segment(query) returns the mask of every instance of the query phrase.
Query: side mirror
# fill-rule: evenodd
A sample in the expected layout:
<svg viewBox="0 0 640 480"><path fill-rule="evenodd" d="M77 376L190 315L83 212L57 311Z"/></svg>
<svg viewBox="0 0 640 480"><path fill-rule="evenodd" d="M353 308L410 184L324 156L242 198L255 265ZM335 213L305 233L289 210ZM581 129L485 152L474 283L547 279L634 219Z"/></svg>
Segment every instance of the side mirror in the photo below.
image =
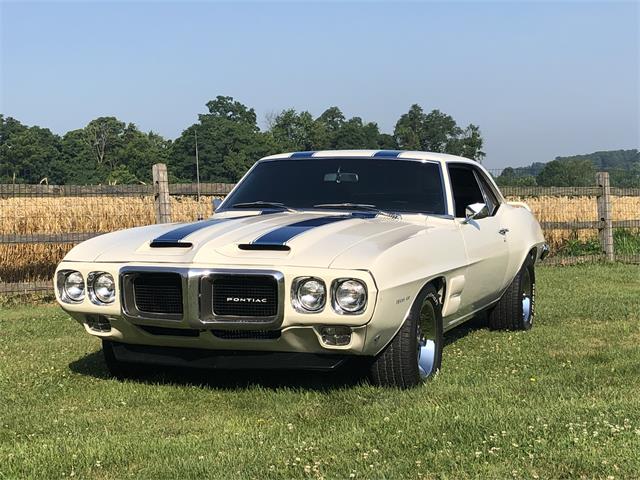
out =
<svg viewBox="0 0 640 480"><path fill-rule="evenodd" d="M465 212L466 217L463 223L467 223L472 220L478 220L489 216L489 211L487 205L484 203L474 203L466 207Z"/></svg>
<svg viewBox="0 0 640 480"><path fill-rule="evenodd" d="M215 198L212 200L213 212L217 211L222 202L222 200L223 199Z"/></svg>

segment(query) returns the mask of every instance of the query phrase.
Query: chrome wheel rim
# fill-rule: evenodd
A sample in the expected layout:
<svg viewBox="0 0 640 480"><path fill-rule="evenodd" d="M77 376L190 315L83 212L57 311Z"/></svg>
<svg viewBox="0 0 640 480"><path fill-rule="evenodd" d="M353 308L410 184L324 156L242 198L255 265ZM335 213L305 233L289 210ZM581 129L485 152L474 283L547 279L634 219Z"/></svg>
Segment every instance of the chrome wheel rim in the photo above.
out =
<svg viewBox="0 0 640 480"><path fill-rule="evenodd" d="M533 293L533 283L532 285L530 270L526 267L523 272L522 285L522 319L525 324L532 321Z"/></svg>
<svg viewBox="0 0 640 480"><path fill-rule="evenodd" d="M425 300L421 307L417 330L417 357L419 374L422 379L426 378L433 373L436 354L436 321L434 309L429 300Z"/></svg>

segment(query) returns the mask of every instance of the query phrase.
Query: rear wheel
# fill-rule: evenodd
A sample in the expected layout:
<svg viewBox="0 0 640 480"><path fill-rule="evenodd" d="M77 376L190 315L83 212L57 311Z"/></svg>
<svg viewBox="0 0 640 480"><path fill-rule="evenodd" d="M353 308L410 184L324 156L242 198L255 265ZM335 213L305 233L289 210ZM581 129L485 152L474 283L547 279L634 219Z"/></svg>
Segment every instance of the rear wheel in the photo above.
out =
<svg viewBox="0 0 640 480"><path fill-rule="evenodd" d="M532 328L535 312L535 277L534 262L529 258L517 274L508 288L503 295L499 302L490 311L488 316L490 328L496 330L527 330Z"/></svg>
<svg viewBox="0 0 640 480"><path fill-rule="evenodd" d="M394 338L374 360L370 370L370 380L376 385L389 387L408 388L415 386L433 375L440 369L442 356L443 340L443 332L440 302L435 288L431 284L422 290L416 299L407 318Z"/></svg>

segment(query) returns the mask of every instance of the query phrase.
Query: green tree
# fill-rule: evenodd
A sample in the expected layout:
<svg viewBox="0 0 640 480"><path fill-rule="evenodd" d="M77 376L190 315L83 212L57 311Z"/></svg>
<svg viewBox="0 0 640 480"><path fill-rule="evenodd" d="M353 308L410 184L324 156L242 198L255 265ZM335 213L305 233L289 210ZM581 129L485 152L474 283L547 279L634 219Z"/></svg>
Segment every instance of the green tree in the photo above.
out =
<svg viewBox="0 0 640 480"><path fill-rule="evenodd" d="M365 122L359 117L354 117L347 119L340 109L334 106L327 109L316 119L307 111L298 113L292 109L284 110L271 121L270 132L280 150L291 151L300 151L334 149L375 149L396 148L395 140L389 134L381 134L376 123L372 122Z"/></svg>
<svg viewBox="0 0 640 480"><path fill-rule="evenodd" d="M419 105L413 104L407 113L402 115L396 124L394 131L394 137L399 148L409 150L419 150L460 155L480 161L485 155L482 150L483 140L478 126L471 124L464 129L460 128L452 117L438 110L434 110L427 114Z"/></svg>
<svg viewBox="0 0 640 480"><path fill-rule="evenodd" d="M119 184L130 184L137 183L139 180L134 174L130 172L129 168L123 165L118 165L115 169L111 170L107 177L107 182L112 185Z"/></svg>
<svg viewBox="0 0 640 480"><path fill-rule="evenodd" d="M280 150L289 151L300 151L319 150L330 147L328 140L328 132L324 123L315 120L309 112L305 111L299 113L292 109L286 109L276 116L271 127L270 132L273 138Z"/></svg>
<svg viewBox="0 0 640 480"><path fill-rule="evenodd" d="M564 161L554 160L546 164L542 171L537 176L537 183L542 186L593 186L595 177L595 168L592 162L587 159L573 159Z"/></svg>
<svg viewBox="0 0 640 480"><path fill-rule="evenodd" d="M61 150L60 137L54 134L48 129L35 126L27 127L11 117L0 116L0 183L56 183L60 178L59 170L61 158Z"/></svg>
<svg viewBox="0 0 640 480"><path fill-rule="evenodd" d="M119 183L139 183L137 182L149 183L152 179L152 164L159 163L171 164L170 153L171 142L166 140L161 136L153 132L146 133L142 132L133 124L129 124L125 130L122 139L122 143L117 152L118 160L118 166L124 166L130 174L129 180L125 181L126 176L120 175L120 179Z"/></svg>
<svg viewBox="0 0 640 480"><path fill-rule="evenodd" d="M120 121L114 117L100 117L90 122L85 128L84 133L85 141L89 147L98 165L103 166L108 172L116 168L120 162L121 158L119 150L123 147L125 131L125 123Z"/></svg>
<svg viewBox="0 0 640 480"><path fill-rule="evenodd" d="M147 183L151 181L151 166L155 163L170 163L170 142L153 132L143 133L132 123L126 124L113 117L101 117L90 122L85 128L68 132L61 140L62 161L59 169L64 182L81 184L114 182L121 183Z"/></svg>
<svg viewBox="0 0 640 480"><path fill-rule="evenodd" d="M237 181L257 159L274 151L275 144L272 136L261 132L257 126L255 111L229 97L219 96L207 103L209 113L199 115L199 121L185 130L171 146L172 172L181 181L194 181L196 177L195 154L196 135L197 135L201 180L232 183Z"/></svg>
<svg viewBox="0 0 640 480"><path fill-rule="evenodd" d="M104 183L108 174L102 166L98 164L95 156L90 145L87 141L84 129L78 129L67 132L62 138L61 142L62 158L60 170L63 179L60 183L75 184L95 184Z"/></svg>
<svg viewBox="0 0 640 480"><path fill-rule="evenodd" d="M529 175L518 175L515 169L511 167L506 167L496 179L496 182L501 186L533 186L537 185L535 176Z"/></svg>
<svg viewBox="0 0 640 480"><path fill-rule="evenodd" d="M378 148L385 150L395 150L399 148L395 138L392 134L381 133L378 138Z"/></svg>
<svg viewBox="0 0 640 480"><path fill-rule="evenodd" d="M373 123L364 123L360 117L354 117L343 123L335 135L332 148L341 149L379 149L379 139L380 133L377 124Z"/></svg>
<svg viewBox="0 0 640 480"><path fill-rule="evenodd" d="M342 111L338 107L334 106L325 110L317 119L318 122L322 124L330 136L334 136L342 127L345 123L346 119Z"/></svg>

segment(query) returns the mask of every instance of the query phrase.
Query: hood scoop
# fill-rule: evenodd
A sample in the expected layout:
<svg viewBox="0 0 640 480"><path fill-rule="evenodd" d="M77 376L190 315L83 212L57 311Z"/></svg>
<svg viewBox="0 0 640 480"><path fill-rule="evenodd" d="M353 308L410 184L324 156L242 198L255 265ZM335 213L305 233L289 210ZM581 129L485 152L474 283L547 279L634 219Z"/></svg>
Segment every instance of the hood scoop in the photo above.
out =
<svg viewBox="0 0 640 480"><path fill-rule="evenodd" d="M148 245L152 248L190 248L194 245L190 242L170 241L162 241L154 240Z"/></svg>
<svg viewBox="0 0 640 480"><path fill-rule="evenodd" d="M287 252L291 250L288 245L279 244L257 243L246 243L244 244L239 244L238 247L240 250L251 251L287 251Z"/></svg>

